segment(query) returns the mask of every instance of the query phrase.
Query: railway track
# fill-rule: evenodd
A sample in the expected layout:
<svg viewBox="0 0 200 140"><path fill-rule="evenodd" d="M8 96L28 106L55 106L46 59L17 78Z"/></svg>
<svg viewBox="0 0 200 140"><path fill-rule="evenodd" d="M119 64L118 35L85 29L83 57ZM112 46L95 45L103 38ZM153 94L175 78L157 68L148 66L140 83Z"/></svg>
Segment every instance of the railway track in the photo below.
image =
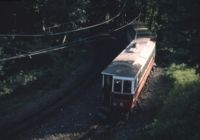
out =
<svg viewBox="0 0 200 140"><path fill-rule="evenodd" d="M57 140L64 139L81 140L94 139L104 139L104 137L108 136L118 130L122 129L126 129L126 127L132 124L135 124L132 126L130 126L130 129L136 129L145 125L145 121L149 121L153 117L149 117L145 118L143 117L149 116L147 114L138 112L128 121L120 120L112 121L106 120L108 121L103 121L100 119L88 118L87 117L88 121L85 121L86 118L82 118L82 117L81 113L76 114L77 111L71 111L67 113L67 116L64 115L64 121L65 122L59 123L59 121L58 125L62 124L63 126L67 126L69 130L64 130L62 129L67 129L63 127L58 130L47 130L53 128L57 123L53 122L60 120L58 119L63 119L61 116L63 115L58 112L53 112L59 114L58 117L53 117L53 119L49 121L47 121L47 124L43 123L44 128L43 126L42 128L38 127L34 128L34 130L29 133L24 139L53 139ZM84 95L78 99L70 101L66 106L70 106L65 109L67 110L71 110L69 108L70 108L83 110L84 114L93 113L97 112L96 111L94 105L99 106L97 105L101 105L97 103L92 104L93 106L93 110L88 109L91 105L90 103L84 107L87 102L88 101L84 101L81 105L80 101L86 99L90 100L94 100L95 103L96 101L96 95L91 96L94 90L89 90L88 96L88 97ZM79 128L74 128L70 125L76 125L76 123L88 123L89 127L85 127L78 125ZM35 131L47 131L47 133L45 132L41 132L40 136L37 136L39 132L34 133L34 132ZM143 94L149 94L146 89ZM75 121L73 123L72 117ZM91 89L91 86L87 88ZM70 103L71 102L73 106L71 106ZM68 122L72 120L72 123ZM74 104L79 104L77 105L74 106ZM82 88L79 90L83 90ZM96 85L99 85L99 81L98 84ZM100 89L100 86L99 88L96 89ZM90 98L92 99L87 98L92 97ZM75 112L75 114L72 113ZM67 122L67 124L64 123ZM152 80L151 78L150 81ZM77 107L80 106L82 107Z"/></svg>
<svg viewBox="0 0 200 140"><path fill-rule="evenodd" d="M15 136L27 129L31 128L29 127L40 123L47 118L48 118L48 116L53 114L55 113L54 111L60 108L65 104L72 101L73 100L79 95L77 94L68 94L65 96L63 96L59 98L55 101L49 104L49 105L42 109L37 112L37 113L30 116L24 120L20 120L20 121L14 124L13 123L14 127L10 126L7 126L6 132L1 132L1 138L8 139L15 139ZM78 87L80 88L84 88L94 80L97 73L96 72L97 68L96 67L92 67L95 68L95 72L94 71L94 69L87 72L86 75L88 75L93 71L94 73L87 77L88 78L87 82L84 80L86 77L81 77L81 79L77 79L80 81L76 83L77 84L72 86L74 87L70 87L66 92L68 93L72 93L72 91ZM95 66L94 64L93 66Z"/></svg>
<svg viewBox="0 0 200 140"><path fill-rule="evenodd" d="M104 65L106 65L105 60L106 59L103 54L103 49L97 49L97 50L95 53L94 63L91 69L83 76L69 89L66 92L71 94L67 94L67 96L59 98L58 100L50 104L46 107L41 110L40 110L35 114L34 114L28 118L21 120L18 122L17 122L11 126L7 126L7 129L4 129L7 131L2 131L0 135L1 135L1 138L6 139L16 139L16 136L24 132L24 131L37 124L39 124L48 118L48 116L50 116L52 115L64 105L71 103L78 98L80 91L84 89L87 89L97 78Z"/></svg>

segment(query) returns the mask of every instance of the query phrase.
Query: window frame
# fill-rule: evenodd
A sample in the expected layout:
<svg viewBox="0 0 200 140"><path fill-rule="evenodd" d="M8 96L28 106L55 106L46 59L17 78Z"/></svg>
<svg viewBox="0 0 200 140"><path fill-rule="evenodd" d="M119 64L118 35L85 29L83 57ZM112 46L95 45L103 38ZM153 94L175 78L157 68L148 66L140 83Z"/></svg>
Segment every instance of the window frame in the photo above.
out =
<svg viewBox="0 0 200 140"><path fill-rule="evenodd" d="M123 89L122 93L132 93L133 86L132 85L133 81L129 80L123 80ZM129 92L125 91L125 85L124 87L125 83L126 82L130 82L129 85L130 83L129 87L130 85L130 91Z"/></svg>
<svg viewBox="0 0 200 140"><path fill-rule="evenodd" d="M121 79L114 79L113 82L113 90L115 93L119 93L122 94L123 92L123 80ZM115 91L115 81L117 80L121 82L120 87L121 85L120 93L119 91Z"/></svg>
<svg viewBox="0 0 200 140"><path fill-rule="evenodd" d="M133 94L133 92L135 88L134 86L135 82L135 78L124 77L114 76L113 75L112 87L112 91L113 93L117 93L120 94L118 93L123 94ZM121 92L118 92L114 91L114 82L115 84L114 80L121 80L122 82ZM131 83L131 92L130 93L124 92L124 81L130 81Z"/></svg>

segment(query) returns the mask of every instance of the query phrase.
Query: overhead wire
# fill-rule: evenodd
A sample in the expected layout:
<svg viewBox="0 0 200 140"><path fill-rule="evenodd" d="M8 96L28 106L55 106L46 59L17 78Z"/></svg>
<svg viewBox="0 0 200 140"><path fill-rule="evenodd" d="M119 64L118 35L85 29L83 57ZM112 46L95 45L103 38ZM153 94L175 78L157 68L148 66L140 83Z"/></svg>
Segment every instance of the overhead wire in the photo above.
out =
<svg viewBox="0 0 200 140"><path fill-rule="evenodd" d="M50 33L34 34L0 34L0 37L37 37L52 36L64 35L66 34L78 32L91 29L97 27L107 24L119 17L122 13L124 9L126 6L128 0L125 0L125 1L121 9L118 13L118 14L109 19L105 21L101 22L100 23L85 27L77 29L70 30L61 32L54 33L48 32Z"/></svg>
<svg viewBox="0 0 200 140"><path fill-rule="evenodd" d="M26 57L33 58L31 57L37 55L51 52L60 50L74 46L76 46L81 44L84 43L82 42L87 43L103 39L104 38L110 36L109 34L97 34L99 35L92 36L82 39L81 39L77 41L73 41L69 43L61 44L56 46L48 47L50 48L45 48L40 50L34 51L27 53L22 54L10 57L0 59L0 62L4 62L6 61L13 60ZM141 12L136 18L125 25L122 26L118 28L113 30L113 32L116 32L125 28L129 26L135 22L140 18L141 14ZM98 37L102 37L103 38L98 38Z"/></svg>
<svg viewBox="0 0 200 140"><path fill-rule="evenodd" d="M52 25L54 26L49 26L45 27L46 30L50 30L54 28L59 28L60 27L68 24L72 22L65 22L67 23L58 24Z"/></svg>
<svg viewBox="0 0 200 140"><path fill-rule="evenodd" d="M91 42L98 40L102 40L101 39L106 37L107 35L105 34L103 35L102 36L102 37L103 38L98 38L96 37L101 37L101 36L101 35L98 35L90 37L83 39L81 39L77 41L73 41L67 44L63 44L55 46L54 46L47 48L35 51L34 51L27 53L21 54L14 56L9 57L0 59L0 62L4 62L6 61L13 60L26 57L33 58L31 57L37 55L51 52L60 50L71 47L76 46L82 43L82 42L86 43Z"/></svg>
<svg viewBox="0 0 200 140"><path fill-rule="evenodd" d="M42 49L35 51L28 52L26 51L27 53L22 54L18 55L5 58L0 59L0 63L1 62L17 59L21 58L26 57L32 58L32 56L46 53L54 51L62 50L63 49L74 46L81 44L84 42L86 43L98 40L101 40L96 37L102 37L103 34L92 36L82 39L81 39L77 41L73 41L69 43L67 43L67 44L63 42L64 43L56 46L54 46L47 48ZM125 28L133 23L139 19L141 15L141 11L138 16L133 20L126 24L116 29L112 30L112 32L116 32ZM109 34L104 34L104 38L109 36ZM22 50L20 49L15 49L18 50ZM25 52L24 50L23 52ZM96 38L98 39L95 39Z"/></svg>
<svg viewBox="0 0 200 140"><path fill-rule="evenodd" d="M60 24L56 24L52 26L45 27L46 30L49 30L54 28L58 28L62 26L70 23L71 22L67 22ZM120 16L124 9L126 5L128 0L126 0L123 5L119 13L115 16L109 19L108 20L109 23L109 20L113 19L111 20L113 20L119 16Z"/></svg>
<svg viewBox="0 0 200 140"><path fill-rule="evenodd" d="M114 31L116 32L129 26L135 22L136 20L140 20L141 15L141 11L138 16L133 20L126 24L118 28L113 30Z"/></svg>

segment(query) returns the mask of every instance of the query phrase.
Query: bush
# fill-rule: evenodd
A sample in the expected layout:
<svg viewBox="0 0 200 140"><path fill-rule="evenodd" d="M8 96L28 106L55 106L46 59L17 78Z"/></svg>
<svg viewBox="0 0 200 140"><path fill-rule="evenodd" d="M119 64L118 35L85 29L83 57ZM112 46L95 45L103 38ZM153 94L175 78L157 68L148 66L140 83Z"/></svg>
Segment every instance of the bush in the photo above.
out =
<svg viewBox="0 0 200 140"><path fill-rule="evenodd" d="M200 104L200 77L193 68L190 68L183 64L182 65L178 65L172 64L165 74L173 81L173 87L169 90L169 94L163 99L163 106L161 110L152 123L146 126L143 131L141 135L140 139L147 139L161 140L159 139L166 140L181 139L183 140L190 139L194 140L199 139L200 129L200 110L199 112Z"/></svg>
<svg viewBox="0 0 200 140"><path fill-rule="evenodd" d="M12 93L16 88L23 86L25 86L29 83L33 81L37 80L38 75L40 75L40 72L32 72L34 71L28 72L20 71L19 73L14 76L8 77L6 80L0 81L0 96L3 95Z"/></svg>

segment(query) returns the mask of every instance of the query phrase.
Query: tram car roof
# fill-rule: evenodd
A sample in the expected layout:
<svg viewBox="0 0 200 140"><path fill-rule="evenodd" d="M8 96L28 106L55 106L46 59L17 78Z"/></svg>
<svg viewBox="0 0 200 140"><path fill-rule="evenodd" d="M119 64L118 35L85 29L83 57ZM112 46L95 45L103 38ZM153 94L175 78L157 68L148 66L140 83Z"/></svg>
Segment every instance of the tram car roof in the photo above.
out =
<svg viewBox="0 0 200 140"><path fill-rule="evenodd" d="M102 71L102 74L117 76L122 77L134 78L139 71L145 64L152 53L155 47L155 42L151 41L151 37L146 37L146 34L145 36L141 36L135 39L118 55L106 69ZM141 31L143 32L147 31L149 32L146 28L142 27L139 27ZM137 33L137 28L136 31Z"/></svg>

